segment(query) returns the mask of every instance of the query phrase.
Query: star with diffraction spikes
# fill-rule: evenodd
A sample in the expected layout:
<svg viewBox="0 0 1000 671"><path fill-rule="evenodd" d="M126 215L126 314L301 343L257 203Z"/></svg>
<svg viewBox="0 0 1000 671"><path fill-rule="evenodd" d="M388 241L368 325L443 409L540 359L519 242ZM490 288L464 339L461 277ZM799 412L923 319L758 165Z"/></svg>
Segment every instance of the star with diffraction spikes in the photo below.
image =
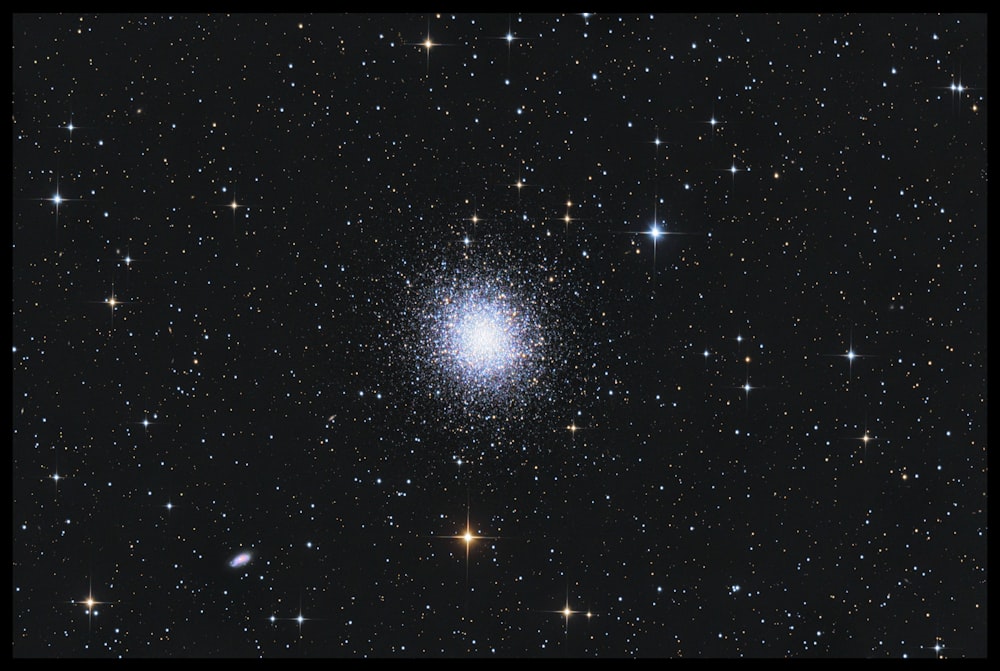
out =
<svg viewBox="0 0 1000 671"><path fill-rule="evenodd" d="M302 628L304 623L311 621L317 620L317 618L307 617L303 614L303 610L300 597L298 611L296 615L292 617L278 617L272 614L267 620L273 624L279 621L293 621L297 623L298 629L298 637L302 639Z"/></svg>
<svg viewBox="0 0 1000 671"><path fill-rule="evenodd" d="M428 19L426 36L421 42L407 42L403 44L414 45L426 50L426 70L425 75L429 75L429 67L430 55L432 48L444 46L454 46L434 42L431 37L430 28L430 19Z"/></svg>
<svg viewBox="0 0 1000 671"><path fill-rule="evenodd" d="M849 338L849 345L847 351L843 354L827 354L823 356L833 356L842 357L846 359L848 363L848 367L849 375L848 382L853 382L853 364L856 359L869 357L873 355L867 355L859 354L855 349L853 343L853 328L851 331Z"/></svg>
<svg viewBox="0 0 1000 671"><path fill-rule="evenodd" d="M576 615L585 615L588 620L594 616L591 610L576 610L570 607L569 590L567 584L565 604L562 609L556 610L548 610L542 612L557 613L564 618L564 646L568 647L569 623L571 616Z"/></svg>
<svg viewBox="0 0 1000 671"><path fill-rule="evenodd" d="M88 616L88 633L92 628L93 617L99 614L97 607L103 605L111 603L111 602L100 601L94 598L93 588L91 584L86 598L78 601L72 599L69 603L76 605L80 605L84 606L86 615Z"/></svg>
<svg viewBox="0 0 1000 671"><path fill-rule="evenodd" d="M465 529L463 533L454 535L440 536L435 536L435 538L444 538L464 541L465 547L466 586L468 589L469 581L469 563L471 547L474 542L484 540L498 540L500 536L490 536L478 535L472 531L471 518L471 504L467 504L467 515Z"/></svg>
<svg viewBox="0 0 1000 671"><path fill-rule="evenodd" d="M50 202L54 207L56 225L58 226L59 222L59 218L63 204L70 202L82 200L78 198L68 198L63 195L60 185L60 177L57 175L55 189L52 195L48 197L30 199L32 200Z"/></svg>

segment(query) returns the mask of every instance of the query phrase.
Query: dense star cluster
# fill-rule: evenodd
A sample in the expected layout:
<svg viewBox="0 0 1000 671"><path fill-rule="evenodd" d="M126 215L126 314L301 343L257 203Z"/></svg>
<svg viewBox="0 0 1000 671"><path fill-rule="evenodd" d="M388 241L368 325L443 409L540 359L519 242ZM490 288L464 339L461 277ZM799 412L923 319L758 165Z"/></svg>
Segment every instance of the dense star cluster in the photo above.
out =
<svg viewBox="0 0 1000 671"><path fill-rule="evenodd" d="M987 379L987 16L983 14L291 13L20 13L12 16L12 653L15 658L879 658L987 657Z"/></svg>
<svg viewBox="0 0 1000 671"><path fill-rule="evenodd" d="M504 380L497 380L506 370L512 375L517 359L526 359L525 344L519 336L518 329L519 316L516 310L508 305L507 297L502 294L493 296L479 290L472 290L464 295L444 300L443 337L446 343L443 352L452 362L458 364L459 374L480 383L493 379L502 384Z"/></svg>
<svg viewBox="0 0 1000 671"><path fill-rule="evenodd" d="M375 338L380 343L377 367L393 389L406 389L406 415L401 419L410 429L461 437L460 441L431 439L428 443L447 446L464 461L512 463L538 451L542 438L560 430L567 404L585 408L587 373L583 364L594 356L594 346L585 339L595 334L573 314L586 299L581 289L566 291L562 281L569 276L561 267L569 261L558 256L539 258L513 258L508 236L485 233L476 239L429 256L433 259L412 274L397 274L393 280L400 286L379 306L380 322L389 326Z"/></svg>
<svg viewBox="0 0 1000 671"><path fill-rule="evenodd" d="M417 316L421 321L417 329L418 352L413 354L417 382L427 383L427 395L442 397L442 403L460 404L468 408L480 408L505 401L517 403L530 394L532 384L536 384L545 358L544 326L532 312L531 301L519 298L517 286L502 278L486 277L473 271L469 277L457 269L451 277L447 268L442 268L443 279L436 281L420 299L424 313Z"/></svg>
<svg viewBox="0 0 1000 671"><path fill-rule="evenodd" d="M529 383L532 369L537 370L539 358L543 358L544 341L541 324L535 323L523 304L510 294L514 287L493 287L489 281L474 279L472 287L462 281L436 289L433 296L432 313L428 318L432 365L438 367L447 378L461 386L460 398L466 405L475 403L478 398L525 393L524 386Z"/></svg>

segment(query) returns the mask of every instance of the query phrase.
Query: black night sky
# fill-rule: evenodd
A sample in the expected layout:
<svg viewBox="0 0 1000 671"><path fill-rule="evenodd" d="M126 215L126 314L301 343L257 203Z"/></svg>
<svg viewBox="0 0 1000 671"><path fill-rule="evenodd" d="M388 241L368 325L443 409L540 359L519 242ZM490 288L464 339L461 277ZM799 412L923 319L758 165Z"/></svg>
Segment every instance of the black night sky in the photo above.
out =
<svg viewBox="0 0 1000 671"><path fill-rule="evenodd" d="M14 657L239 658L424 657L875 658L987 656L986 261L987 122L986 15L282 14L14 14L12 20L12 641Z"/></svg>

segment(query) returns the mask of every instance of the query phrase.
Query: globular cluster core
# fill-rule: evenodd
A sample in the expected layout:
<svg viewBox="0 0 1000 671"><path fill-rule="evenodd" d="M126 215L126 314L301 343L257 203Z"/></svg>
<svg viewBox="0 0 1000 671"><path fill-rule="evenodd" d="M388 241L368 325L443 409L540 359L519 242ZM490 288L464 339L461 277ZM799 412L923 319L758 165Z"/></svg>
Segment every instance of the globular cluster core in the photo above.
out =
<svg viewBox="0 0 1000 671"><path fill-rule="evenodd" d="M476 436L509 434L514 426L523 437L525 426L551 420L560 391L560 382L571 376L583 353L567 312L571 306L562 290L542 280L559 266L512 259L484 240L481 251L453 253L403 280L404 288L384 307L396 316L397 329L387 337L399 343L399 347L384 346L396 386L405 388L414 401L409 423Z"/></svg>

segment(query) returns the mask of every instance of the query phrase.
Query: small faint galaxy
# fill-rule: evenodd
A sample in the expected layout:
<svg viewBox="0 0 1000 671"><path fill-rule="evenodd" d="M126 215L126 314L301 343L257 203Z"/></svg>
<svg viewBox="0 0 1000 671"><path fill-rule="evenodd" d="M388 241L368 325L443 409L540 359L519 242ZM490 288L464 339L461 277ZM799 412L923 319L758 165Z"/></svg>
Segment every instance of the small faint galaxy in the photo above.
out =
<svg viewBox="0 0 1000 671"><path fill-rule="evenodd" d="M253 558L252 553L244 551L237 554L230 559L228 563L230 568L240 568L245 566L251 562Z"/></svg>
<svg viewBox="0 0 1000 671"><path fill-rule="evenodd" d="M18 13L12 18L12 650L15 658L264 659L985 658L987 653L987 14L296 13L124 14Z"/></svg>

